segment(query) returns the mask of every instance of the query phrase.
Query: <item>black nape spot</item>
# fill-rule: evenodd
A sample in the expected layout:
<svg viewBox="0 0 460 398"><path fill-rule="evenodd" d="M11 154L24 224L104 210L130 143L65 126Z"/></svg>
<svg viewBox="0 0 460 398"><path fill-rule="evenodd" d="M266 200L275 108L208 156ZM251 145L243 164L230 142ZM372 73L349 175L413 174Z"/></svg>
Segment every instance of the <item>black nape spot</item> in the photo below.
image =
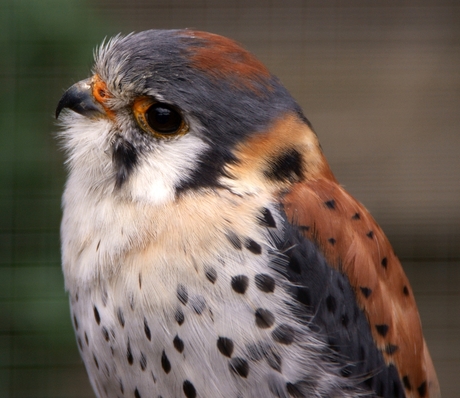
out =
<svg viewBox="0 0 460 398"><path fill-rule="evenodd" d="M248 287L249 281L248 277L244 275L238 275L233 277L232 276L231 283L232 289L237 293L241 294L245 293Z"/></svg>
<svg viewBox="0 0 460 398"><path fill-rule="evenodd" d="M259 223L260 225L271 228L276 228L276 223L269 209L265 208L262 208L261 213L261 217L258 217Z"/></svg>
<svg viewBox="0 0 460 398"><path fill-rule="evenodd" d="M259 328L264 329L271 327L274 323L275 322L275 318L273 314L268 310L260 308L258 308L255 312L255 318L256 324Z"/></svg>
<svg viewBox="0 0 460 398"><path fill-rule="evenodd" d="M164 350L163 350L161 358L161 364L164 371L167 375L169 373L171 369L171 365L169 360Z"/></svg>
<svg viewBox="0 0 460 398"><path fill-rule="evenodd" d="M217 271L212 267L206 267L205 271L205 275L206 277L210 282L214 284L216 282L217 276Z"/></svg>
<svg viewBox="0 0 460 398"><path fill-rule="evenodd" d="M332 200L325 201L324 204L330 209L335 209L336 205L335 200L331 199Z"/></svg>
<svg viewBox="0 0 460 398"><path fill-rule="evenodd" d="M297 300L303 304L307 306L311 306L311 294L308 288L304 287L298 287L297 289L296 296Z"/></svg>
<svg viewBox="0 0 460 398"><path fill-rule="evenodd" d="M328 295L326 299L326 305L329 312L334 313L336 313L335 312L337 308L337 303L335 297L331 295Z"/></svg>
<svg viewBox="0 0 460 398"><path fill-rule="evenodd" d="M328 241L332 246L335 245L336 241L337 240L333 238L329 238Z"/></svg>
<svg viewBox="0 0 460 398"><path fill-rule="evenodd" d="M287 383L286 384L286 389L290 396L294 397L295 398L304 398L305 396L303 393L295 384L289 382Z"/></svg>
<svg viewBox="0 0 460 398"><path fill-rule="evenodd" d="M188 300L188 294L187 290L185 286L181 284L180 283L177 287L177 297L182 304L185 305L187 304Z"/></svg>
<svg viewBox="0 0 460 398"><path fill-rule="evenodd" d="M117 312L117 317L120 324L124 329L125 322L124 315L120 307Z"/></svg>
<svg viewBox="0 0 460 398"><path fill-rule="evenodd" d="M360 289L365 298L369 298L370 294L371 296L372 291L373 290L367 287L360 287Z"/></svg>
<svg viewBox="0 0 460 398"><path fill-rule="evenodd" d="M408 390L410 391L412 388L410 381L408 376L406 376L408 375L404 376L402 380L403 380L404 387Z"/></svg>
<svg viewBox="0 0 460 398"><path fill-rule="evenodd" d="M258 255L261 254L262 250L261 245L249 238L247 240L246 238L245 245L246 249L247 249L254 254Z"/></svg>
<svg viewBox="0 0 460 398"><path fill-rule="evenodd" d="M130 342L128 338L127 349L127 359L129 364L132 365L133 363L133 359L134 361L130 345Z"/></svg>
<svg viewBox="0 0 460 398"><path fill-rule="evenodd" d="M229 366L232 371L236 374L244 378L247 378L249 371L249 365L245 359L239 357L235 357L229 361Z"/></svg>
<svg viewBox="0 0 460 398"><path fill-rule="evenodd" d="M389 330L389 326L386 324L378 324L380 325L375 325L375 327L378 333L383 337L385 337L387 334Z"/></svg>
<svg viewBox="0 0 460 398"><path fill-rule="evenodd" d="M141 273L139 273L138 278L139 287L141 290L142 286L142 277Z"/></svg>
<svg viewBox="0 0 460 398"><path fill-rule="evenodd" d="M180 353L182 353L184 349L184 343L182 339L177 335L176 335L173 341L173 344L176 350Z"/></svg>
<svg viewBox="0 0 460 398"><path fill-rule="evenodd" d="M141 396L137 388L137 386L134 392L134 394L135 398L141 398Z"/></svg>
<svg viewBox="0 0 460 398"><path fill-rule="evenodd" d="M144 331L146 336L149 341L151 341L151 333L150 329L148 325L147 319L144 316Z"/></svg>
<svg viewBox="0 0 460 398"><path fill-rule="evenodd" d="M176 321L179 325L180 326L184 323L185 317L184 319L184 315L181 309L179 309L181 308L177 309L174 316Z"/></svg>
<svg viewBox="0 0 460 398"><path fill-rule="evenodd" d="M403 288L403 293L405 296L409 296L409 290L407 286L405 285Z"/></svg>
<svg viewBox="0 0 460 398"><path fill-rule="evenodd" d="M389 355L391 355L395 353L399 348L397 345L389 344L385 347L385 352Z"/></svg>
<svg viewBox="0 0 460 398"><path fill-rule="evenodd" d="M275 282L274 278L267 274L257 274L255 277L255 284L258 289L266 293L269 293L274 292L275 288Z"/></svg>
<svg viewBox="0 0 460 398"><path fill-rule="evenodd" d="M147 366L147 358L145 356L143 352L141 352L140 364L142 372L143 370L144 372Z"/></svg>
<svg viewBox="0 0 460 398"><path fill-rule="evenodd" d="M425 380L424 382L420 384L421 385L417 388L418 394L419 392L420 397L425 397L427 392L427 384Z"/></svg>
<svg viewBox="0 0 460 398"><path fill-rule="evenodd" d="M74 318L74 325L77 332L79 328L79 326L78 321L75 315L74 314L73 320Z"/></svg>
<svg viewBox="0 0 460 398"><path fill-rule="evenodd" d="M352 217L353 220L359 220L361 218L359 213L357 211Z"/></svg>
<svg viewBox="0 0 460 398"><path fill-rule="evenodd" d="M240 250L242 249L242 244L240 238L232 231L227 231L226 234L227 239L228 239L231 244L235 249Z"/></svg>
<svg viewBox="0 0 460 398"><path fill-rule="evenodd" d="M101 320L99 312L96 306L93 307L95 319L98 325L99 325Z"/></svg>
<svg viewBox="0 0 460 398"><path fill-rule="evenodd" d="M294 329L290 326L285 324L282 324L272 331L272 338L277 342L281 344L289 345L293 343L295 337L295 333Z"/></svg>
<svg viewBox="0 0 460 398"><path fill-rule="evenodd" d="M219 337L217 341L217 347L220 353L225 356L231 358L234 349L234 345L233 341L229 338L223 337Z"/></svg>
<svg viewBox="0 0 460 398"><path fill-rule="evenodd" d="M119 188L126 182L135 166L137 164L138 158L136 150L133 145L129 142L125 140L118 136L113 146L112 158L116 173L115 177L116 181L115 186Z"/></svg>
<svg viewBox="0 0 460 398"><path fill-rule="evenodd" d="M183 391L186 397L187 398L196 398L196 390L194 386L189 380L185 380L183 383Z"/></svg>
<svg viewBox="0 0 460 398"><path fill-rule="evenodd" d="M384 257L381 261L381 265L385 268L387 268L388 262L387 257Z"/></svg>
<svg viewBox="0 0 460 398"><path fill-rule="evenodd" d="M101 331L103 335L105 340L108 342L109 340L109 333L107 329L105 328L107 327L102 327Z"/></svg>
<svg viewBox="0 0 460 398"><path fill-rule="evenodd" d="M373 239L374 235L374 233L371 229L371 231L369 231L366 235L368 238Z"/></svg>
<svg viewBox="0 0 460 398"><path fill-rule="evenodd" d="M94 353L93 354L93 359L95 364L97 368L98 370L99 368L99 364L97 359Z"/></svg>
<svg viewBox="0 0 460 398"><path fill-rule="evenodd" d="M268 169L264 170L264 175L271 180L278 181L284 181L293 182L298 180L302 178L303 174L302 165L302 156L296 149L292 148L271 160L270 164L268 165Z"/></svg>

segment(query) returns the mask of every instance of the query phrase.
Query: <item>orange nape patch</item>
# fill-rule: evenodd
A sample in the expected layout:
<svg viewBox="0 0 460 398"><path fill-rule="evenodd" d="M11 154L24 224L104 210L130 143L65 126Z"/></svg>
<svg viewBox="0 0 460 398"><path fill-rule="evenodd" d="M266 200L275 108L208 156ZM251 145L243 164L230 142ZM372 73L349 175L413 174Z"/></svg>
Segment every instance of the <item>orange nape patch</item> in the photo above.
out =
<svg viewBox="0 0 460 398"><path fill-rule="evenodd" d="M233 177L234 181L246 188L263 186L272 192L289 187L293 182L305 179L326 178L336 181L325 159L315 134L311 129L297 114L289 112L281 116L266 130L253 134L245 141L239 144L234 151L237 162L229 164L226 171ZM230 185L234 184L229 180Z"/></svg>
<svg viewBox="0 0 460 398"><path fill-rule="evenodd" d="M190 46L189 51L189 55L192 66L208 74L216 79L232 79L234 84L239 85L243 88L247 88L252 90L256 89L256 83L266 86L271 75L267 68L254 56L234 41L224 37L206 32L194 31L186 31L185 34L192 38L198 38L203 43L199 45Z"/></svg>
<svg viewBox="0 0 460 398"><path fill-rule="evenodd" d="M303 234L318 245L329 263L347 276L354 290L358 304L367 316L376 346L381 350L387 364L394 364L398 370L407 397L439 396L439 387L428 349L425 345L419 316L412 290L400 263L384 233L366 209L352 197L336 182L328 179L321 178L308 180L293 185L292 189L283 197L282 202L289 221L296 225L300 226Z"/></svg>
<svg viewBox="0 0 460 398"><path fill-rule="evenodd" d="M107 103L106 105L107 100L111 98L111 95L109 91L105 82L101 79L99 75L95 74L92 79L92 92L94 99L102 105L108 116L113 118L114 114L112 110L108 108Z"/></svg>

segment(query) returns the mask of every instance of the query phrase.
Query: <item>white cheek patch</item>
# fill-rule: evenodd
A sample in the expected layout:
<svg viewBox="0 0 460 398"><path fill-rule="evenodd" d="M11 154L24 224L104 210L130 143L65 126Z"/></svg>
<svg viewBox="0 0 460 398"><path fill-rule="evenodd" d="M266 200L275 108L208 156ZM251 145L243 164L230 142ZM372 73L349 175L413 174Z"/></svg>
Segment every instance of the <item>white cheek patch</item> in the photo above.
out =
<svg viewBox="0 0 460 398"><path fill-rule="evenodd" d="M160 142L157 149L146 154L141 154L138 164L136 165L127 182L127 186L122 188L127 190L132 200L146 202L153 204L160 204L166 201L174 199L175 191L175 187L182 181L186 181L190 176L193 170L198 167L199 157L209 146L202 140L195 136L189 134L175 140Z"/></svg>

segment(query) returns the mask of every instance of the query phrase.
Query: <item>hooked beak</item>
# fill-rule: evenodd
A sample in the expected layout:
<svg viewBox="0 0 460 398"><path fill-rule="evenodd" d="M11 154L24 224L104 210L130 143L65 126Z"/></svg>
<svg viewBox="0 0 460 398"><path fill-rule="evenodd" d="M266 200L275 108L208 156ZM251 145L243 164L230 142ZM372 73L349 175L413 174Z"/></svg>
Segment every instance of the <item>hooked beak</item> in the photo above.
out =
<svg viewBox="0 0 460 398"><path fill-rule="evenodd" d="M95 98L93 94L93 78L89 78L74 84L64 93L57 106L55 114L57 119L64 108L70 109L84 116L92 118L93 117L98 117L106 115L106 112L104 108Z"/></svg>

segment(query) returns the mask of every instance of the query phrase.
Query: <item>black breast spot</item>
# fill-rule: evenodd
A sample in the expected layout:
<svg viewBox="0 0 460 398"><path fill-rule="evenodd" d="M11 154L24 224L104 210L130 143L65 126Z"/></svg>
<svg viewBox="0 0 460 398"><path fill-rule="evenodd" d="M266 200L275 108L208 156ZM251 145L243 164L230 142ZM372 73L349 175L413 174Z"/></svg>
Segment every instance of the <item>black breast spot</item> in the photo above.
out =
<svg viewBox="0 0 460 398"><path fill-rule="evenodd" d="M272 335L273 339L277 342L281 344L289 345L293 343L295 337L295 333L294 329L290 326L285 324L282 324L273 330Z"/></svg>
<svg viewBox="0 0 460 398"><path fill-rule="evenodd" d="M270 328L274 323L275 321L275 317L271 311L265 309L259 308L255 311L255 321L257 326L262 329Z"/></svg>
<svg viewBox="0 0 460 398"><path fill-rule="evenodd" d="M182 304L185 305L187 304L188 300L188 294L187 290L185 286L181 284L180 283L177 287L177 297Z"/></svg>
<svg viewBox="0 0 460 398"><path fill-rule="evenodd" d="M171 365L169 360L165 352L165 350L163 350L161 358L161 364L164 371L167 375L171 370Z"/></svg>
<svg viewBox="0 0 460 398"><path fill-rule="evenodd" d="M185 380L183 383L183 391L186 397L187 398L196 398L196 390L194 386L189 380Z"/></svg>
<svg viewBox="0 0 460 398"><path fill-rule="evenodd" d="M94 312L94 316L97 323L99 325L101 320L99 312L96 306L93 307Z"/></svg>
<svg viewBox="0 0 460 398"><path fill-rule="evenodd" d="M238 275L231 278L231 286L232 288L236 293L243 294L245 293L248 287L249 283L249 278L245 275Z"/></svg>
<svg viewBox="0 0 460 398"><path fill-rule="evenodd" d="M239 357L234 357L236 358L231 359L229 363L229 366L232 371L236 374L246 379L249 373L249 366L248 362L244 359Z"/></svg>
<svg viewBox="0 0 460 398"><path fill-rule="evenodd" d="M234 349L234 345L233 341L229 338L223 337L219 337L217 341L217 347L220 353L225 356L231 358Z"/></svg>
<svg viewBox="0 0 460 398"><path fill-rule="evenodd" d="M176 335L173 341L173 344L176 350L180 353L182 353L184 349L184 343L182 339L177 335Z"/></svg>
<svg viewBox="0 0 460 398"><path fill-rule="evenodd" d="M274 278L267 274L257 274L255 277L255 284L257 288L263 292L267 293L271 293L274 292L275 288L275 282Z"/></svg>

